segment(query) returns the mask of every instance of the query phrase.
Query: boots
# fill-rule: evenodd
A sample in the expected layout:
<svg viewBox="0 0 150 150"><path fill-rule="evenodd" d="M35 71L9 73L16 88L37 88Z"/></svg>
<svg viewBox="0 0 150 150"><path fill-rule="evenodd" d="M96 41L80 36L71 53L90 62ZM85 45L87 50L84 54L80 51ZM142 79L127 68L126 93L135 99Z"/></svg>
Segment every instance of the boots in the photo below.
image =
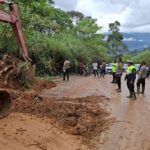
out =
<svg viewBox="0 0 150 150"><path fill-rule="evenodd" d="M142 87L141 95L142 94L144 94L145 88L146 87Z"/></svg>
<svg viewBox="0 0 150 150"><path fill-rule="evenodd" d="M132 92L132 100L136 100L136 96L135 92Z"/></svg>
<svg viewBox="0 0 150 150"><path fill-rule="evenodd" d="M137 94L140 94L140 87L137 87Z"/></svg>
<svg viewBox="0 0 150 150"><path fill-rule="evenodd" d="M129 96L126 97L128 98L132 98L132 93L133 92L129 91Z"/></svg>

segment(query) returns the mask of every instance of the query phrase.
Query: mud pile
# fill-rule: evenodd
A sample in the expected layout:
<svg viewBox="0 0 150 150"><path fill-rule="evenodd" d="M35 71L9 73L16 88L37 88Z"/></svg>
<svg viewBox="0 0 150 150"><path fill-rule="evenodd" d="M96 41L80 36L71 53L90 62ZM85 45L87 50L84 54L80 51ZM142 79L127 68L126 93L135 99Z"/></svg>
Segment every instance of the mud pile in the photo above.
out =
<svg viewBox="0 0 150 150"><path fill-rule="evenodd" d="M100 108L99 104L97 103L102 103L102 97L93 96L89 97L81 98L77 98L73 99L69 98L55 99L57 98L50 98L46 99L32 93L26 93L21 97L13 102L13 103L12 111L14 112L25 113L35 115L39 117L45 117L50 118L52 122L51 123L58 127L62 130L64 130L69 134L82 136L85 142L86 141L91 140L99 136L101 133L109 128L112 120L109 117L109 113L107 113L104 109Z"/></svg>
<svg viewBox="0 0 150 150"><path fill-rule="evenodd" d="M10 86L5 84L4 82L0 82L0 119L1 119L8 116L9 115L11 111L10 111L12 104L12 102L18 98L22 97L22 93L24 96L27 95L31 95L26 97L28 98L34 96L34 98L36 94L37 96L41 91L45 89L49 89L56 86L56 84L54 82L45 80L34 80L34 82L30 88L31 89L22 88L24 87L17 88L13 86L13 88L10 88ZM26 99L25 97L23 98ZM17 83L16 81L15 83ZM27 93L29 94L26 94Z"/></svg>
<svg viewBox="0 0 150 150"><path fill-rule="evenodd" d="M7 54L3 56L3 57L0 61L0 80L3 86L13 88L13 89L25 87L25 88L29 88L32 84L34 82L35 74L35 66L32 66L31 63L27 62L23 62L18 59L15 56Z"/></svg>
<svg viewBox="0 0 150 150"><path fill-rule="evenodd" d="M31 88L37 91L41 91L45 89L50 89L54 87L56 87L56 85L53 81L45 80L36 80Z"/></svg>

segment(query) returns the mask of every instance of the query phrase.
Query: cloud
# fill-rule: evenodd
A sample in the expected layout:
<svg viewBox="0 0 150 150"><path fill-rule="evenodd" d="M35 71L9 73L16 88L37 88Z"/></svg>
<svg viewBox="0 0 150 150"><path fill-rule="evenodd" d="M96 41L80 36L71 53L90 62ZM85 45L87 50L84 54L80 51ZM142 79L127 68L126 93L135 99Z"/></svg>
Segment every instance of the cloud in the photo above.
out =
<svg viewBox="0 0 150 150"><path fill-rule="evenodd" d="M62 8L64 10L68 11L72 10L76 10L76 7L79 1L80 0L54 0L55 6L55 7Z"/></svg>
<svg viewBox="0 0 150 150"><path fill-rule="evenodd" d="M135 38L131 37L127 38L124 38L123 41L128 41L129 42L133 41L137 41Z"/></svg>
<svg viewBox="0 0 150 150"><path fill-rule="evenodd" d="M142 42L144 41L141 39L137 41Z"/></svg>
<svg viewBox="0 0 150 150"><path fill-rule="evenodd" d="M86 15L87 16L92 16L93 18L97 18L97 23L101 26L103 26L103 31L108 31L108 27L109 23L111 23L117 20L121 23L121 31L124 32L150 32L150 17L149 12L150 0L55 0L55 2L56 6L65 10L75 10L80 11Z"/></svg>
<svg viewBox="0 0 150 150"><path fill-rule="evenodd" d="M148 45L144 45L144 48L148 48L149 46Z"/></svg>

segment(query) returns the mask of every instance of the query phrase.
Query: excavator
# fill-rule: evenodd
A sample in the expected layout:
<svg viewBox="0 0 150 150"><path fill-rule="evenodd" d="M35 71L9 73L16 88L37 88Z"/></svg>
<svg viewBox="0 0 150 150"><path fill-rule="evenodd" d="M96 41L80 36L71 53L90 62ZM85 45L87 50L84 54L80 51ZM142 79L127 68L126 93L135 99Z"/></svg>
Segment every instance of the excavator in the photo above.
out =
<svg viewBox="0 0 150 150"><path fill-rule="evenodd" d="M9 10L7 11L1 10L0 8L0 22L9 23L12 28L12 30L16 38L17 42L19 46L20 52L21 55L25 62L26 61L31 61L30 57L29 56L28 51L26 46L24 37L23 32L19 15L19 10L17 4L14 3L10 1L6 0L0 0L0 5L8 5ZM6 117L8 109L10 109L11 105L11 100L10 95L6 90L2 89L0 89L0 118Z"/></svg>

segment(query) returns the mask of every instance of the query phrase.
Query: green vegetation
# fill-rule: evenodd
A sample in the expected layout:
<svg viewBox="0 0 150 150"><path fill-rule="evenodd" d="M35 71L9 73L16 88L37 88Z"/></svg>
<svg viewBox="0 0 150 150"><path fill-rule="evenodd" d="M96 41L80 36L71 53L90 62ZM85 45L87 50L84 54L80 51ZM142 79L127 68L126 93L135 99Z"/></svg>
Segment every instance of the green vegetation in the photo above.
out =
<svg viewBox="0 0 150 150"><path fill-rule="evenodd" d="M135 63L140 63L138 62L144 61L148 64L150 64L150 49L147 49L143 51L134 56L132 59Z"/></svg>
<svg viewBox="0 0 150 150"><path fill-rule="evenodd" d="M150 64L150 48L148 48L139 52L136 51L128 53L124 55L123 56L123 61L126 62L127 60L131 60L135 63L142 63L140 62L144 61L148 64Z"/></svg>
<svg viewBox="0 0 150 150"><path fill-rule="evenodd" d="M15 3L17 3L20 9L20 13L23 29L25 36L26 41L29 52L34 64L36 64L37 75L44 75L57 73L61 71L63 62L65 58L70 59L73 66L82 60L85 63L90 63L93 59L97 59L101 60L104 59L108 60L107 51L107 43L103 40L104 36L103 34L99 34L101 27L97 26L96 19L89 17L85 17L82 13L73 11L69 12L66 12L56 8L55 9L53 5L53 1L49 0L48 4L46 0L36 0L38 1L31 0L30 2L23 0L14 0ZM0 25L0 53L10 53L15 55L19 58L19 49L10 26L10 25L2 23ZM76 22L72 19L76 16ZM7 9L7 6L4 6L4 9Z"/></svg>
<svg viewBox="0 0 150 150"><path fill-rule="evenodd" d="M20 15L27 45L29 52L34 64L36 64L36 71L37 75L53 75L62 71L62 66L65 59L70 59L71 63L71 66L76 66L81 60L85 63L90 63L94 60L100 61L103 59L110 62L112 58L119 56L128 51L126 45L122 42L123 36L119 32L120 23L117 20L115 23L111 23L109 27L111 33L108 38L108 41L104 41L105 35L101 33L101 27L97 25L97 20L90 17L85 17L81 12L75 11L66 12L60 9L54 8L52 0L30 0L30 2L25 0L14 0L15 3L17 3L20 9ZM0 53L10 53L20 58L19 48L13 33L9 24L0 23ZM148 52L144 52L144 54L140 54L133 58L136 62L141 56L147 60ZM2 8L7 10L7 6L5 4ZM129 58L128 54L123 56Z"/></svg>
<svg viewBox="0 0 150 150"><path fill-rule="evenodd" d="M109 54L112 58L117 58L115 57L121 56L126 53L128 52L128 48L126 44L124 44L122 40L123 40L123 36L119 31L120 23L117 21L113 22L115 23L110 23L109 26L109 32L110 30L111 34L109 34L108 38L107 42L108 40Z"/></svg>

